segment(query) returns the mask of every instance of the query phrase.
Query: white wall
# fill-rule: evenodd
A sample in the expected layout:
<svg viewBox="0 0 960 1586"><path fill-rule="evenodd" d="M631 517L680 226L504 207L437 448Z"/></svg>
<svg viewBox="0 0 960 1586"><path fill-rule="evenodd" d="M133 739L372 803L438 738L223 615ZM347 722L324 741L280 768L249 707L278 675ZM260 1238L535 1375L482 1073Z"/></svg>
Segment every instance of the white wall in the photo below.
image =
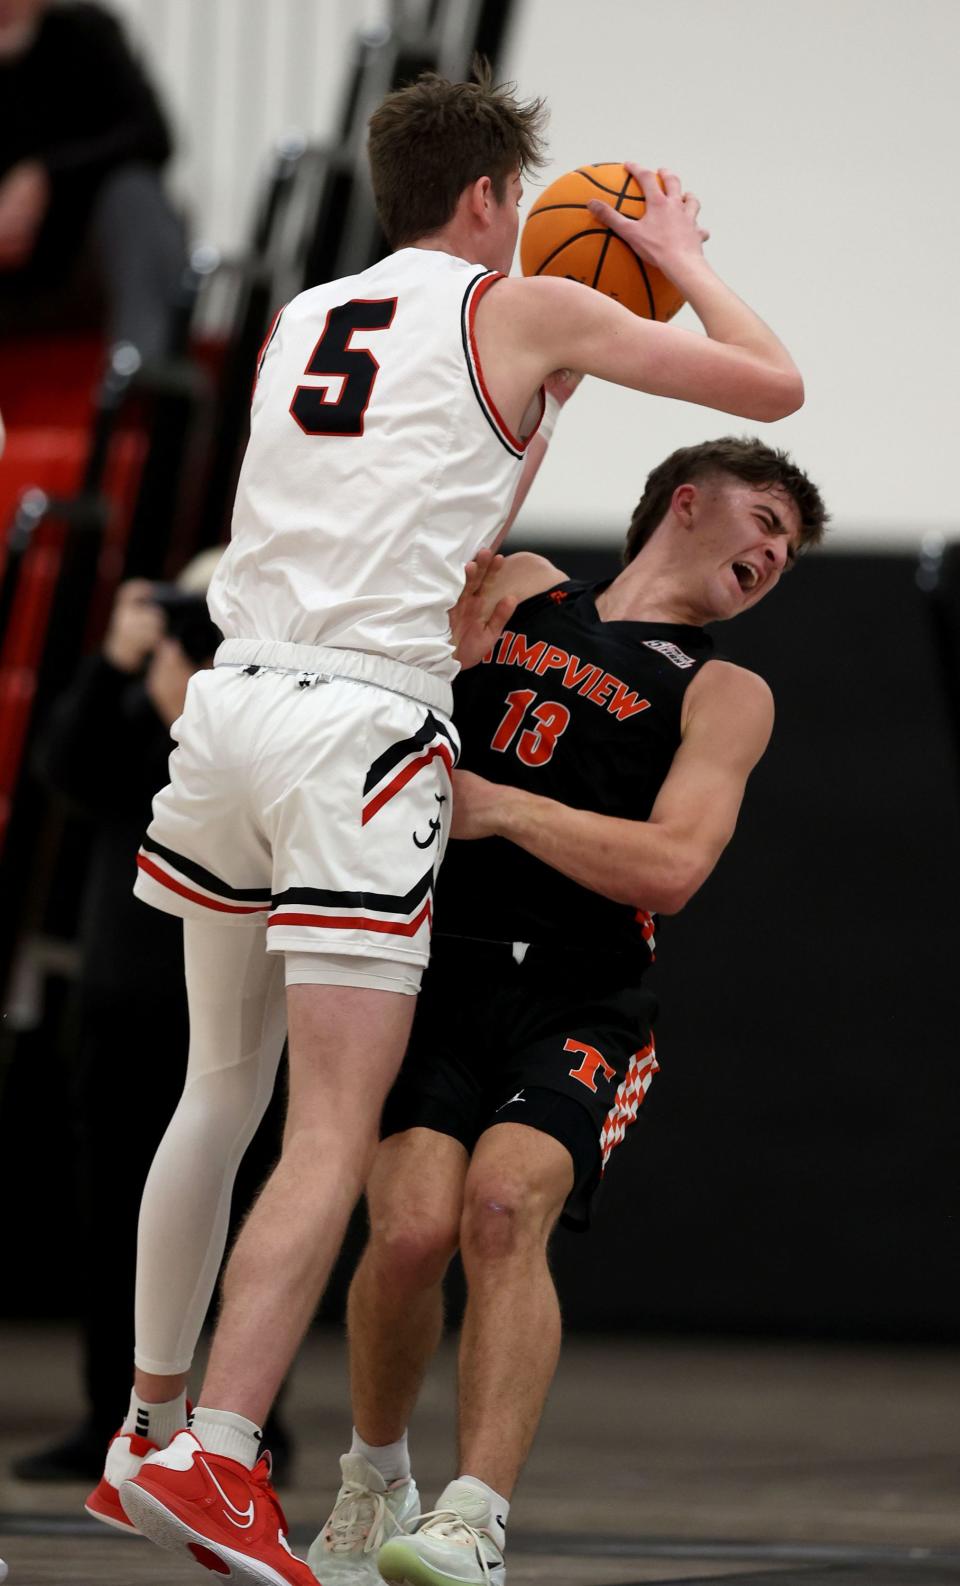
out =
<svg viewBox="0 0 960 1586"><path fill-rule="evenodd" d="M926 530L959 528L953 459L960 416L957 284L960 236L953 170L960 141L956 88L960 51L960 0L593 0L526 0L519 7L506 67L525 93L544 93L552 106L551 162L543 182L580 163L626 157L675 167L703 200L711 258L720 272L774 325L797 357L807 381L807 404L799 414L771 428L732 423L716 413L597 386L583 390L565 418L523 520L525 527L618 534L648 467L676 446L750 427L788 448L822 486L835 516L834 545L911 544ZM385 13L384 0L114 0L144 44L185 139L177 177L191 198L199 232L230 248L245 235L256 174L270 141L291 125L323 135L337 104L346 49L356 26Z"/></svg>
<svg viewBox="0 0 960 1586"><path fill-rule="evenodd" d="M191 215L193 233L229 253L241 248L248 235L257 186L274 142L291 130L319 139L328 135L339 109L352 42L358 29L385 17L388 0L103 0L123 21L162 96L177 138L177 157L171 169L172 185Z"/></svg>
<svg viewBox="0 0 960 1586"><path fill-rule="evenodd" d="M960 210L954 193L959 140L960 3L955 0L596 0L527 0L513 39L510 67L524 89L546 94L552 108L551 164L543 181L584 162L629 158L675 168L703 201L709 256L720 273L778 330L804 371L808 399L800 413L772 427L739 424L707 410L635 396L606 386L583 390L565 417L524 522L620 525L647 467L676 446L729 432L752 430L789 449L823 488L837 523L830 539L837 545L913 543L928 528L960 531L956 461L960 421ZM676 323L696 323L686 309Z"/></svg>

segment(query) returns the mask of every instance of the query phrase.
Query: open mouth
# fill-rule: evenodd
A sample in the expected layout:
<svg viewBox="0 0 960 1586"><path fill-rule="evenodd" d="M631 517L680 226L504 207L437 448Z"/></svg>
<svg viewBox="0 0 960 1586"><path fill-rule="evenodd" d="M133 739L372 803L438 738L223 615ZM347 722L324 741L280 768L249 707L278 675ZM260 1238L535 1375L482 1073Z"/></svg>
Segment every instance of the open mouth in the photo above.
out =
<svg viewBox="0 0 960 1586"><path fill-rule="evenodd" d="M741 561L734 561L732 565L734 573L742 590L750 593L760 582L760 576L758 570L751 564Z"/></svg>

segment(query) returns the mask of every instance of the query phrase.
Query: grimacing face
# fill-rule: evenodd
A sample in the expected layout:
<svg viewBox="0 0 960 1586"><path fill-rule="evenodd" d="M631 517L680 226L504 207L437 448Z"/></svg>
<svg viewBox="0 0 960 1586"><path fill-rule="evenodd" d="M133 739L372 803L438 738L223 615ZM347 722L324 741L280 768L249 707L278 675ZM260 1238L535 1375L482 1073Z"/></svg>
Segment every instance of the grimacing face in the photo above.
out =
<svg viewBox="0 0 960 1586"><path fill-rule="evenodd" d="M717 475L699 482L691 509L692 527L696 528L696 552L705 579L705 595L714 613L712 621L732 617L758 603L775 588L782 574L796 559L801 537L801 515L792 497L781 485L755 486L730 475Z"/></svg>

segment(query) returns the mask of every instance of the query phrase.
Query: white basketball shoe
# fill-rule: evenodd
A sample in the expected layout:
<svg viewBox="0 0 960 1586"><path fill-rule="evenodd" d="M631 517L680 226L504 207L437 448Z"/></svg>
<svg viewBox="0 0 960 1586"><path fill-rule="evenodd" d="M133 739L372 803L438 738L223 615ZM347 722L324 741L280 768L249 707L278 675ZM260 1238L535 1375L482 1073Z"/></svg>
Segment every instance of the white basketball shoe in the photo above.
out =
<svg viewBox="0 0 960 1586"><path fill-rule="evenodd" d="M505 1586L505 1569L503 1553L491 1529L492 1516L489 1505L477 1488L459 1481L453 1481L443 1490L436 1509L423 1515L417 1528L411 1535L393 1538L382 1546L376 1560L381 1576L393 1586Z"/></svg>
<svg viewBox="0 0 960 1586"><path fill-rule="evenodd" d="M330 1517L308 1551L307 1563L324 1586L383 1586L376 1562L379 1548L393 1537L405 1535L420 1514L419 1493L412 1477L388 1485L373 1465L361 1454L346 1454L341 1457L342 1484Z"/></svg>

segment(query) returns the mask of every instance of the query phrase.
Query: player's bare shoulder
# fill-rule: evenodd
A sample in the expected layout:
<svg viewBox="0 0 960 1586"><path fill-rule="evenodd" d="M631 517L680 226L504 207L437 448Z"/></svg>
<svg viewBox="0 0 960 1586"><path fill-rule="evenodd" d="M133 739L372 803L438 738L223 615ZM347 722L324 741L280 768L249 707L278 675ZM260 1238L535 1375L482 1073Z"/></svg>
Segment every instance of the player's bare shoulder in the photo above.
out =
<svg viewBox="0 0 960 1586"><path fill-rule="evenodd" d="M533 552L517 552L506 556L496 578L496 592L498 596L510 595L519 603L546 591L567 580L568 575L553 564L545 557Z"/></svg>
<svg viewBox="0 0 960 1586"><path fill-rule="evenodd" d="M764 679L746 668L725 660L715 659L705 662L685 693L680 730L685 740L692 734L708 737L713 741L727 740L732 751L753 763L763 754L771 735L774 719L774 699L771 689Z"/></svg>
<svg viewBox="0 0 960 1586"><path fill-rule="evenodd" d="M591 290L579 282L556 276L527 276L509 275L496 282L496 290L486 294L487 303L499 303L503 310L509 309L519 313L535 312L547 315L560 305L567 306L592 300L584 295Z"/></svg>
<svg viewBox="0 0 960 1586"><path fill-rule="evenodd" d="M542 339L548 340L556 336L558 321L561 325L572 316L578 319L595 305L600 296L580 282L549 276L506 276L484 295L477 312L477 325L482 329L486 321L488 334L501 331L515 337Z"/></svg>

